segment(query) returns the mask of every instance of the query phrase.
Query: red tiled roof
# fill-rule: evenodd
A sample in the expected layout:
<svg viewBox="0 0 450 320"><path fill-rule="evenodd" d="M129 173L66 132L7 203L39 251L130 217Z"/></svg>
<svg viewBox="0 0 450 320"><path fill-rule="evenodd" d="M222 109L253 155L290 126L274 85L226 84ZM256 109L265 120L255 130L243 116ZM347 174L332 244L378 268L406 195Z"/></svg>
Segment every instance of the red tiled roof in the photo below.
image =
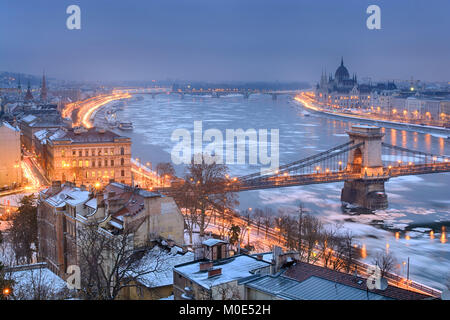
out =
<svg viewBox="0 0 450 320"><path fill-rule="evenodd" d="M123 204L122 208L113 214L112 213L112 217L117 218L117 217L129 214L133 215L141 211L144 207L144 197L138 193L133 191L132 189L128 190L125 189L113 184L110 184L105 187L104 193L106 202L109 201L120 200ZM114 196L110 197L111 192L114 192Z"/></svg>

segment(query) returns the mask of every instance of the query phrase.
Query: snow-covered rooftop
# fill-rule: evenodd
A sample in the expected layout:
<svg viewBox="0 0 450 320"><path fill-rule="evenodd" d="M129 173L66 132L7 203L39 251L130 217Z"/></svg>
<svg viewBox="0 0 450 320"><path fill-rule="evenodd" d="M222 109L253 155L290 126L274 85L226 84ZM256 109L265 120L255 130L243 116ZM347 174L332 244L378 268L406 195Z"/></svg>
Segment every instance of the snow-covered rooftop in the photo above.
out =
<svg viewBox="0 0 450 320"><path fill-rule="evenodd" d="M226 243L228 242L218 239L217 239L212 238L208 239L202 242L202 244L210 247L216 245L220 243Z"/></svg>
<svg viewBox="0 0 450 320"><path fill-rule="evenodd" d="M91 199L85 203L85 205L91 208L96 209L97 207L97 199L95 198L93 198Z"/></svg>
<svg viewBox="0 0 450 320"><path fill-rule="evenodd" d="M71 205L76 206L85 202L89 199L89 191L83 191L79 188L63 187L60 192L44 200L54 207L62 207L66 205L66 203Z"/></svg>
<svg viewBox="0 0 450 320"><path fill-rule="evenodd" d="M21 131L18 128L11 125L8 122L4 121L0 123L0 127L2 125L14 131L18 131L16 132Z"/></svg>
<svg viewBox="0 0 450 320"><path fill-rule="evenodd" d="M221 268L222 270L221 274L216 276L208 277L208 271L200 271L200 265L201 261L197 261L192 263L176 266L174 270L207 289L209 289L214 286L251 276L261 269L268 268L271 264L267 262L248 255L238 255L226 259L215 261L213 265L213 269Z"/></svg>
<svg viewBox="0 0 450 320"><path fill-rule="evenodd" d="M36 119L38 118L33 115L28 115L22 119L24 122L29 123L35 120Z"/></svg>
<svg viewBox="0 0 450 320"><path fill-rule="evenodd" d="M157 246L148 251L140 261L140 265L144 268L146 268L141 270L153 270L155 271L137 277L139 282L149 288L154 287L168 286L173 284L173 268L177 265L190 262L194 260L194 253L190 252L182 253L179 252L178 247L174 247L169 251L163 248Z"/></svg>
<svg viewBox="0 0 450 320"><path fill-rule="evenodd" d="M47 292L50 296L49 298L61 291L65 290L67 286L66 282L48 269L46 268L35 268L26 270L16 271L7 274L15 283L13 287L14 296L18 299L22 299L27 300L36 298L33 295L38 288L47 289L51 292Z"/></svg>

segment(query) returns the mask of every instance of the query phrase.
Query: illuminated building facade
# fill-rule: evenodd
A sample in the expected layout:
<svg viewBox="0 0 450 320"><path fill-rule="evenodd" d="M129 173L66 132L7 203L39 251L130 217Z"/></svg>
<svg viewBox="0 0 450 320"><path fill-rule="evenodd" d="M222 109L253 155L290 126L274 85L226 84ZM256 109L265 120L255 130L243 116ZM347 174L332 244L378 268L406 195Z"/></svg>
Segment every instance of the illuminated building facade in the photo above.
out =
<svg viewBox="0 0 450 320"><path fill-rule="evenodd" d="M84 128L72 128L68 129L64 128L59 130L49 137L47 144L47 167L46 169L48 178L52 181L68 181L73 182L77 185L96 186L108 184L110 180L112 180L126 184L131 184L132 179L131 174L131 138L120 136L111 131L95 128L86 129Z"/></svg>
<svg viewBox="0 0 450 320"><path fill-rule="evenodd" d="M9 187L13 187L22 183L21 154L20 133L19 129L11 125L7 121L0 122L0 188Z"/></svg>
<svg viewBox="0 0 450 320"><path fill-rule="evenodd" d="M358 84L356 73L351 78L349 72L345 65L342 57L340 66L337 68L334 77L330 74L328 77L323 71L320 82L316 87L315 94L317 102L324 104L331 108L350 109L355 109L362 108L366 109L373 108L378 108L377 104L379 93L383 91L391 91L397 89L394 83L388 82L387 84L379 83L375 85L367 84Z"/></svg>

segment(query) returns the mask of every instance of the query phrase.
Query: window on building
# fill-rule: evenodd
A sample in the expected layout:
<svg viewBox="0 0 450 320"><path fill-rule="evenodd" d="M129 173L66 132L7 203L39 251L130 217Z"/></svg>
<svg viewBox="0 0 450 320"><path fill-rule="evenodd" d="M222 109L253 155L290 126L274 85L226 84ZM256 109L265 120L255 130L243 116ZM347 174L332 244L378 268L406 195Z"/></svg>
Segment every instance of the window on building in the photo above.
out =
<svg viewBox="0 0 450 320"><path fill-rule="evenodd" d="M125 176L125 171L123 170L121 170L121 175L122 177Z"/></svg>
<svg viewBox="0 0 450 320"><path fill-rule="evenodd" d="M94 159L92 162L92 167L96 167L95 166L96 163Z"/></svg>
<svg viewBox="0 0 450 320"><path fill-rule="evenodd" d="M101 153L101 149L98 150L98 154L100 157Z"/></svg>
<svg viewBox="0 0 450 320"><path fill-rule="evenodd" d="M89 150L85 150L85 156L89 156Z"/></svg>
<svg viewBox="0 0 450 320"><path fill-rule="evenodd" d="M65 157L65 150L61 150L61 157Z"/></svg>
<svg viewBox="0 0 450 320"><path fill-rule="evenodd" d="M92 171L92 177L95 178L95 171Z"/></svg>
<svg viewBox="0 0 450 320"><path fill-rule="evenodd" d="M83 163L81 159L78 164L79 167L82 167L83 165Z"/></svg>
<svg viewBox="0 0 450 320"><path fill-rule="evenodd" d="M102 165L101 160L99 160L98 163L98 167L101 167Z"/></svg>
<svg viewBox="0 0 450 320"><path fill-rule="evenodd" d="M89 162L87 159L85 162L85 167L89 167Z"/></svg>
<svg viewBox="0 0 450 320"><path fill-rule="evenodd" d="M74 149L72 152L73 157L74 156L76 155L76 151Z"/></svg>
<svg viewBox="0 0 450 320"><path fill-rule="evenodd" d="M80 149L78 153L79 157L83 156L82 155L82 151Z"/></svg>
<svg viewBox="0 0 450 320"><path fill-rule="evenodd" d="M114 150L112 147L110 150L110 155L114 155Z"/></svg>
<svg viewBox="0 0 450 320"><path fill-rule="evenodd" d="M105 167L109 166L108 165L108 160L106 159L105 158L104 163Z"/></svg>
<svg viewBox="0 0 450 320"><path fill-rule="evenodd" d="M76 167L76 163L75 159L72 163L72 166L75 167Z"/></svg>
<svg viewBox="0 0 450 320"><path fill-rule="evenodd" d="M95 156L95 149L92 149L91 154L93 156Z"/></svg>
<svg viewBox="0 0 450 320"><path fill-rule="evenodd" d="M121 166L124 166L124 158L121 158Z"/></svg>
<svg viewBox="0 0 450 320"><path fill-rule="evenodd" d="M114 165L114 160L111 160L110 163L113 168Z"/></svg>
<svg viewBox="0 0 450 320"><path fill-rule="evenodd" d="M114 170L110 171L110 177L114 178L114 171L112 171Z"/></svg>
<svg viewBox="0 0 450 320"><path fill-rule="evenodd" d="M120 154L123 155L124 155L124 149L122 146L121 148L120 151L121 149Z"/></svg>

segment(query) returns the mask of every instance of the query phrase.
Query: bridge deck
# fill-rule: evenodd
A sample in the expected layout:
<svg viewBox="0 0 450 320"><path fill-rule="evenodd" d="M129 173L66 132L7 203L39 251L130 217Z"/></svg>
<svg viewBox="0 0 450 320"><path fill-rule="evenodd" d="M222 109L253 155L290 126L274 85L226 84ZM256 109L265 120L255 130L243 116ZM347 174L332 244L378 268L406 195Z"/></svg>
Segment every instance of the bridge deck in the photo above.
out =
<svg viewBox="0 0 450 320"><path fill-rule="evenodd" d="M276 176L260 177L248 180L239 180L227 182L225 186L221 186L218 190L225 191L236 192L295 186L339 182L356 180L377 181L383 182L389 179L401 176L412 175L430 174L435 173L450 172L450 162L443 162L441 163L436 163L413 165L406 165L394 167L388 167L384 168L384 174L379 176L367 176L356 173L352 173L344 170L344 171L298 175ZM179 188L170 187L156 189L161 193L172 194L180 192ZM217 192L217 190L211 190L211 193Z"/></svg>

